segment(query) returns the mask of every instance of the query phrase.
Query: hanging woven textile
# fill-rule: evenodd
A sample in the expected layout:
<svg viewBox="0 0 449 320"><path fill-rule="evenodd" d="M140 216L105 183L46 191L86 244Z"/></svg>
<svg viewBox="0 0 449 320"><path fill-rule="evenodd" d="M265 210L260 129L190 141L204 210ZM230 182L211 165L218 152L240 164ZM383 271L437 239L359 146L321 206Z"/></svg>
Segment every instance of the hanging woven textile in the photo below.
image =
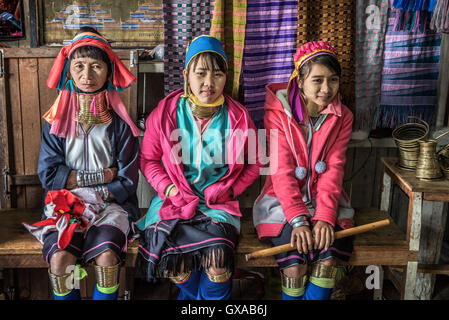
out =
<svg viewBox="0 0 449 320"><path fill-rule="evenodd" d="M297 43L298 47L310 41L329 41L336 50L338 59L342 68L342 77L340 80L340 91L342 95L342 102L354 112L355 100L354 96L355 76L355 64L354 60L355 46L355 13L356 7L353 0L328 1L322 0L308 0L306 1L298 1L298 12Z"/></svg>
<svg viewBox="0 0 449 320"><path fill-rule="evenodd" d="M244 44L245 40L246 18L246 0L215 0L210 32L211 35L219 39L223 44L228 61L229 68L227 78L226 93L230 95L235 99L239 99L240 77L242 67Z"/></svg>
<svg viewBox="0 0 449 320"><path fill-rule="evenodd" d="M292 57L296 50L297 7L298 1L281 1L247 0L247 16L243 65L242 76L244 91L244 104L248 109L256 127L261 128L263 124L265 96L265 88L266 84L276 82L274 83L288 82L289 78L294 67Z"/></svg>
<svg viewBox="0 0 449 320"><path fill-rule="evenodd" d="M205 0L163 0L164 22L164 90L166 94L175 90L183 87L183 81L182 71L184 67L184 61L187 44L198 35L209 34L212 15L213 1Z"/></svg>
<svg viewBox="0 0 449 320"><path fill-rule="evenodd" d="M449 33L449 0L437 0L433 13L430 26L431 29L436 31L441 32Z"/></svg>
<svg viewBox="0 0 449 320"><path fill-rule="evenodd" d="M368 132L375 127L375 114L380 102L382 64L383 56L384 40L387 24L387 16L389 4L388 0L357 0L356 11L356 35L355 58L355 68L356 72L355 81L355 100L356 110L353 129Z"/></svg>
<svg viewBox="0 0 449 320"><path fill-rule="evenodd" d="M377 127L385 127L392 128L409 121L408 116L416 116L432 125L435 120L435 107L437 100L437 94L439 66L441 34L430 31L427 26L424 33L416 33L408 31L394 31L395 17L395 12L389 8L387 30L385 35L384 54L381 88L381 99L376 121Z"/></svg>
<svg viewBox="0 0 449 320"><path fill-rule="evenodd" d="M425 28L429 26L428 22L430 21L437 0L393 0L393 6L396 10L396 15L394 25L394 31L407 30L415 32L424 32Z"/></svg>

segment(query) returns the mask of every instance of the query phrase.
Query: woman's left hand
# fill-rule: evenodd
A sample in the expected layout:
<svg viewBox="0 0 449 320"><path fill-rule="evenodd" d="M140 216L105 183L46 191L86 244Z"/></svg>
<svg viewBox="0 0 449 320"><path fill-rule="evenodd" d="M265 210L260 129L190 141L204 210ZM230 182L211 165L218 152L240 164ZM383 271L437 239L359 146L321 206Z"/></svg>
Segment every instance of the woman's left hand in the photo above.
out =
<svg viewBox="0 0 449 320"><path fill-rule="evenodd" d="M334 241L334 230L332 226L328 223L324 221L318 221L313 228L312 232L314 237L314 249L321 249L325 248L326 251L333 243Z"/></svg>

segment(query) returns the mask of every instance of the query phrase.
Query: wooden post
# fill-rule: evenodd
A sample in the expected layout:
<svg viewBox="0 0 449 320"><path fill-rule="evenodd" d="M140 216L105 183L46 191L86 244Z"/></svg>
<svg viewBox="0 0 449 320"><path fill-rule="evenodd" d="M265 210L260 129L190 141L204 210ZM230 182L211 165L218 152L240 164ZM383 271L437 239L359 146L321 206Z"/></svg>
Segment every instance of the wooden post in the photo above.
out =
<svg viewBox="0 0 449 320"><path fill-rule="evenodd" d="M421 228L419 259L419 264L438 264L446 223L447 215L446 217L445 203L441 202L423 201L422 219ZM436 277L436 274L426 273L418 273L416 280L416 298L420 300L432 300Z"/></svg>
<svg viewBox="0 0 449 320"><path fill-rule="evenodd" d="M442 34L440 49L440 62L438 82L437 96L436 115L436 128L444 127L445 123L445 117L448 112L447 108L449 84L449 65L447 62L449 58L449 34L443 33ZM449 120L447 124L449 126Z"/></svg>
<svg viewBox="0 0 449 320"><path fill-rule="evenodd" d="M383 175L382 188L381 195L380 210L383 211L389 212L390 208L391 197L392 185L392 181L390 176L384 170Z"/></svg>
<svg viewBox="0 0 449 320"><path fill-rule="evenodd" d="M413 203L409 206L411 217L408 218L409 224L407 230L408 237L409 241L409 251L418 251L420 242L421 221L422 205L422 192L413 192L409 200ZM405 300L416 300L415 288L416 290L416 279L417 275L418 261L410 261L407 266L405 274L405 278L403 275L403 285L404 289L401 293L401 299L403 294Z"/></svg>

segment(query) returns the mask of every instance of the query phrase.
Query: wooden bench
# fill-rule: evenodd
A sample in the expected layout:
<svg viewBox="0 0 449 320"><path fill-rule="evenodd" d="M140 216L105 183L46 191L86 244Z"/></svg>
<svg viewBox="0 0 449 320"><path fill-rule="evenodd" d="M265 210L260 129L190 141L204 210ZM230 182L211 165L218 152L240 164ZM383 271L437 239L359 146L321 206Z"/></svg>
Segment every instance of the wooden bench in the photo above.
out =
<svg viewBox="0 0 449 320"><path fill-rule="evenodd" d="M0 214L0 268L43 268L47 266L42 257L42 245L22 226L21 222L34 223L40 219L40 210L34 209L1 209ZM393 221L389 226L366 233L355 236L354 241L354 252L348 264L356 266L379 265L406 266L408 261L417 261L417 254L409 251L405 235ZM274 257L268 257L246 261L245 254L270 247L269 243L258 240L252 221L251 213L246 211L242 220L241 239L236 251L236 266L241 267L277 267ZM362 209L357 211L356 220L357 225L368 223L387 218L388 214L375 209ZM126 267L133 267L136 258L138 242L136 241L129 245L126 262Z"/></svg>

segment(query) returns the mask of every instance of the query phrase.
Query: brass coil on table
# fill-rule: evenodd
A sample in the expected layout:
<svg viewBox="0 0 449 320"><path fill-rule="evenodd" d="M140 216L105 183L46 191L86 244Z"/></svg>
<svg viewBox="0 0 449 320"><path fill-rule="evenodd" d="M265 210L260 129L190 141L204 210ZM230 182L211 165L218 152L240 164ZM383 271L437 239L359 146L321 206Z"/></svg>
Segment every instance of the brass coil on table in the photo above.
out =
<svg viewBox="0 0 449 320"><path fill-rule="evenodd" d="M418 118L417 119L424 123L407 123L399 126L394 129L392 133L393 138L399 150L399 165L402 169L411 170L415 170L418 163L419 153L420 150L419 143L420 140L426 140L429 133L429 127L428 123ZM417 118L412 116L411 116L408 118Z"/></svg>

